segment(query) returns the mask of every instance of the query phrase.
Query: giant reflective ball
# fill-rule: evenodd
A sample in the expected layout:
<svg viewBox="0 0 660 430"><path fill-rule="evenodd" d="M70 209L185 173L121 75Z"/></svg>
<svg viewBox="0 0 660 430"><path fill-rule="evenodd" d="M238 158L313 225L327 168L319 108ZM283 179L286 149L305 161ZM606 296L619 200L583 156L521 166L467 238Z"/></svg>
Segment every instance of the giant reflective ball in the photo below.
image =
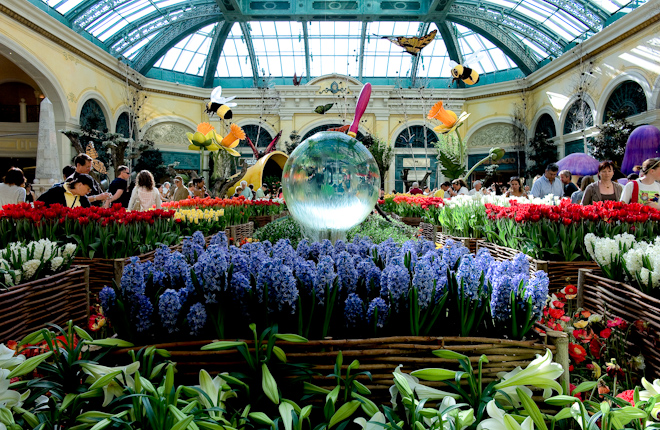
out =
<svg viewBox="0 0 660 430"><path fill-rule="evenodd" d="M283 169L282 184L284 197L288 209L296 221L301 224L307 233L320 232L341 233L362 222L374 208L378 199L380 183L380 174L374 157L358 140L340 132L325 131L315 134L304 141L293 151Z"/></svg>

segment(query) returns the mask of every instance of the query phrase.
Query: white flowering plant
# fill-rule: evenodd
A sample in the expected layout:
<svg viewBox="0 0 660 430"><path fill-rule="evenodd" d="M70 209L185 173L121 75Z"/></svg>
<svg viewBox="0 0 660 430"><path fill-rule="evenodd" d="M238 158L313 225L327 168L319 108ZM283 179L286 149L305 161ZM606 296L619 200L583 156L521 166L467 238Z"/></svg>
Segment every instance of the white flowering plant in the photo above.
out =
<svg viewBox="0 0 660 430"><path fill-rule="evenodd" d="M660 283L660 236L655 238L654 242L636 241L635 236L627 233L615 235L611 238L596 236L592 233L585 235L585 247L594 261L599 264L604 274L611 279L622 282L629 282L646 294L657 296L659 291Z"/></svg>
<svg viewBox="0 0 660 430"><path fill-rule="evenodd" d="M28 243L16 242L10 243L4 250L0 250L0 275L4 275L0 280L0 285L9 287L41 278L66 270L70 267L77 248L75 244L60 245L47 239L42 239Z"/></svg>

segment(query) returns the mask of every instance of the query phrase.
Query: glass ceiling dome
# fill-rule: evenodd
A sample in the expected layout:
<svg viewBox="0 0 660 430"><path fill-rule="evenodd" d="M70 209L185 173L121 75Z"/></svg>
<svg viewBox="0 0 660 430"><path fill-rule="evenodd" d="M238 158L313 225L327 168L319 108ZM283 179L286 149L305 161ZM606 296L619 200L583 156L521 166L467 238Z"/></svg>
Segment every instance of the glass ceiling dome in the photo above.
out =
<svg viewBox="0 0 660 430"><path fill-rule="evenodd" d="M127 63L146 76L204 87L257 87L260 78L267 78L278 84L292 84L294 74L307 80L336 72L376 84L392 84L402 80L446 83L450 77L451 61L465 64L483 74L479 85L518 78L526 75L645 2L641 0L404 0L397 1L355 0L320 1L312 0L29 0L35 3L45 3L57 12L60 20L116 56L125 58ZM422 36L434 30L438 32L434 40L416 58L381 36Z"/></svg>

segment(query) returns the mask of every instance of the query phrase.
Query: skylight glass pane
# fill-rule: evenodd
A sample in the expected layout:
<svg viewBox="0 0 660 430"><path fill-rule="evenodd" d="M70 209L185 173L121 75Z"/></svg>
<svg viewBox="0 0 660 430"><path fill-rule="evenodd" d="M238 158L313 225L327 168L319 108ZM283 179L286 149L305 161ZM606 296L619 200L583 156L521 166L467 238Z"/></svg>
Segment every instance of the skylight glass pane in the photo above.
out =
<svg viewBox="0 0 660 430"><path fill-rule="evenodd" d="M215 76L223 78L226 77L253 77L252 66L249 57L247 46L244 40L239 23L234 23L223 47L219 60Z"/></svg>
<svg viewBox="0 0 660 430"><path fill-rule="evenodd" d="M133 59L135 57L139 50L141 48L145 45L152 39L155 37L155 33L154 35L150 35L150 36L143 39L143 40L136 44L128 50L124 52L124 56L129 59Z"/></svg>
<svg viewBox="0 0 660 430"><path fill-rule="evenodd" d="M48 0L46 3L50 6L55 8L59 13L64 14L68 12L84 1L82 0L66 0L62 1L58 0Z"/></svg>
<svg viewBox="0 0 660 430"><path fill-rule="evenodd" d="M260 72L273 77L278 77L293 76L293 72L299 75L304 74L304 66L296 72L293 70L290 75L287 73L304 62L305 51L302 36L303 31L302 23L296 22L272 22L254 21L249 23L250 33L258 63L258 68ZM299 58L303 61L295 61L283 68L283 63L282 56L289 58Z"/></svg>
<svg viewBox="0 0 660 430"><path fill-rule="evenodd" d="M350 21L313 21L308 24L311 76L315 77L328 74L337 73L358 76L359 72L358 67L359 46L361 35L362 23Z"/></svg>
<svg viewBox="0 0 660 430"><path fill-rule="evenodd" d="M395 37L402 36L411 37L418 36L420 26L420 22L374 22L368 24L367 34L374 34L377 36L369 36L365 44L365 66L363 72L363 76L368 77L404 77L410 74L412 67L412 56L404 51L404 49L394 44L387 39L383 39L384 36Z"/></svg>

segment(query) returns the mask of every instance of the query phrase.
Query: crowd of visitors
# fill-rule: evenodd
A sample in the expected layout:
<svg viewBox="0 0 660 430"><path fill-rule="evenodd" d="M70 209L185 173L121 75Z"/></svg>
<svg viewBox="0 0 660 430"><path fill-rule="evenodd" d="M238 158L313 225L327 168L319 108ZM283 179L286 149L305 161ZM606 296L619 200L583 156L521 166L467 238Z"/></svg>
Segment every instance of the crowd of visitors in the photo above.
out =
<svg viewBox="0 0 660 430"><path fill-rule="evenodd" d="M413 182L408 192L412 194L449 198L462 195L504 195L508 197L525 198L529 197L542 198L551 195L571 199L572 203L587 205L600 201L610 201L636 202L660 209L660 158L650 158L636 168L640 174L628 175L625 187L615 180L616 166L610 160L600 163L596 179L591 176L579 177L574 184L572 173L567 170L559 171L557 164L552 163L547 166L544 174L534 178L531 188L524 184L524 180L516 176L510 178L508 184L494 182L486 188L481 180L474 181L470 190L463 179L456 179L442 183L439 190L420 187L419 182ZM122 165L115 170L115 177L106 191L91 174L93 159L82 152L74 158L72 166L65 166L63 170L63 181L54 185L37 199L49 205L58 203L70 207L102 206L108 208L118 203L129 210L145 210L161 207L162 202L209 197L204 178L194 178L186 184L182 175L175 176L172 184L168 182L157 184L151 172L144 170L140 171L132 182L130 167ZM12 167L6 173L0 186L0 206L25 202L31 203L35 201L35 195L20 168ZM260 199L283 198L282 187L274 192L265 182L255 190L253 185L244 180L234 190L233 197L242 196L249 200ZM380 193L382 199L385 193L381 188Z"/></svg>

